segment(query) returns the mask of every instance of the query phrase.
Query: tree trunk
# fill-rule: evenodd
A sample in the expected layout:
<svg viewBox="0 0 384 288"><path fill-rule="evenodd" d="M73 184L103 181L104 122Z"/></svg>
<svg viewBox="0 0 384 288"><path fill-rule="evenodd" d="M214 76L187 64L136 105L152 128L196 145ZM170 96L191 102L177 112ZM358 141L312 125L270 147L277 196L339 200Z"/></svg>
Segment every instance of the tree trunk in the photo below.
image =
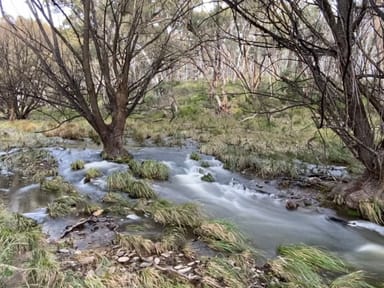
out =
<svg viewBox="0 0 384 288"><path fill-rule="evenodd" d="M98 133L100 137L101 141L103 145L103 150L102 154L104 159L113 160L129 160L133 156L128 152L124 146L124 125L115 125L109 124L105 130Z"/></svg>

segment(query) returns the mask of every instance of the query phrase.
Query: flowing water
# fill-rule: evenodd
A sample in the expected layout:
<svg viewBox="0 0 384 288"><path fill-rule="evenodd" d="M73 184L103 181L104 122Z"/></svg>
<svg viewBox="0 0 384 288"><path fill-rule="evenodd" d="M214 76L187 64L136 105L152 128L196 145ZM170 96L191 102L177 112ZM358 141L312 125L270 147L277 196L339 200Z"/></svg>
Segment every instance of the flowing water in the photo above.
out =
<svg viewBox="0 0 384 288"><path fill-rule="evenodd" d="M292 243L302 243L323 247L334 252L357 266L370 272L381 278L384 270L384 227L364 221L354 221L343 223L331 221L329 217L336 214L330 209L300 208L295 211L288 211L285 207L285 201L276 197L279 192L276 188L257 179L249 180L236 173L230 172L222 168L222 163L206 155L203 160L210 164L210 168L202 168L198 162L188 158L193 149L163 148L155 148L143 148L133 151L134 157L139 160L150 159L162 161L170 167L171 176L168 182L154 182L154 189L158 192L159 196L179 203L190 201L200 204L207 215L214 218L224 218L237 224L239 228L247 237L253 246L267 257L274 257L278 245ZM106 192L106 177L114 171L125 169L125 165L103 161L100 157L100 151L88 149L70 149L50 148L51 153L59 160L59 174L74 185L80 192L89 196L92 201L99 201ZM39 192L38 185L30 184L25 186L21 183L12 183L10 175L1 175L0 180L0 197L4 198L10 210L22 213L42 223L44 231L53 237L59 236L68 224L76 222L75 218L51 219L47 216L45 207L53 199ZM104 176L90 183L84 184L83 180L86 169L91 167L100 169ZM78 171L71 170L70 165L73 161L81 159L86 162L85 169ZM201 180L202 173L209 173L215 177L216 182L208 183ZM141 221L133 215L129 215L129 221Z"/></svg>

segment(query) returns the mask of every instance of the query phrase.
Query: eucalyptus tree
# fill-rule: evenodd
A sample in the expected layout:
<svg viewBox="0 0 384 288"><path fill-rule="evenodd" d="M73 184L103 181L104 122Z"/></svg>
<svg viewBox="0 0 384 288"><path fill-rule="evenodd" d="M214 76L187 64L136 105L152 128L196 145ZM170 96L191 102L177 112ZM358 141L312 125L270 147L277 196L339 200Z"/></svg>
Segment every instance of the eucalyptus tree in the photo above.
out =
<svg viewBox="0 0 384 288"><path fill-rule="evenodd" d="M45 83L42 79L40 67L40 63L33 51L23 44L23 42L7 30L0 27L0 110L9 120L22 119L26 119L32 111L42 106L46 87ZM3 26L8 24L3 21Z"/></svg>
<svg viewBox="0 0 384 288"><path fill-rule="evenodd" d="M235 18L242 17L258 30L259 37L264 39L263 43L254 41L253 45L274 47L281 50L286 49L293 52L302 70L280 76L300 98L302 103L312 110L315 122L319 128L324 127L330 128L336 133L355 156L365 167L364 181L348 191L346 199L383 197L384 193L384 150L383 124L384 120L384 71L383 66L384 54L382 29L384 22L383 12L377 1L371 0L352 1L348 0L263 0L255 1L223 0L232 10Z"/></svg>
<svg viewBox="0 0 384 288"><path fill-rule="evenodd" d="M42 70L50 86L61 95L52 99L55 103L75 109L93 127L100 137L105 156L112 158L130 156L124 146L124 135L126 119L134 110L153 85L153 80L156 75L171 68L185 52L175 48L179 35L180 19L188 14L190 10L189 1L167 0L152 1L148 0L85 0L81 1L69 0L52 1L40 0L29 0L27 2L37 24L40 29L38 33L29 33L26 22L18 25L9 21L12 25L12 32L20 38L38 57L42 64ZM65 21L59 23L58 18Z"/></svg>

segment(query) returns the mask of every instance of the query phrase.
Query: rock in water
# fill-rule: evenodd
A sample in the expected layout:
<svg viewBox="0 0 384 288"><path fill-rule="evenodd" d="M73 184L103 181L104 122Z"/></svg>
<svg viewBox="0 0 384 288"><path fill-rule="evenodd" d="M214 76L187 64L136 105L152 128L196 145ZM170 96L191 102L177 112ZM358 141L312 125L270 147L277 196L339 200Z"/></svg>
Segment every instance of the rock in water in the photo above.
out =
<svg viewBox="0 0 384 288"><path fill-rule="evenodd" d="M286 201L286 209L289 210L296 210L298 207L299 206L297 202L291 199L290 199Z"/></svg>

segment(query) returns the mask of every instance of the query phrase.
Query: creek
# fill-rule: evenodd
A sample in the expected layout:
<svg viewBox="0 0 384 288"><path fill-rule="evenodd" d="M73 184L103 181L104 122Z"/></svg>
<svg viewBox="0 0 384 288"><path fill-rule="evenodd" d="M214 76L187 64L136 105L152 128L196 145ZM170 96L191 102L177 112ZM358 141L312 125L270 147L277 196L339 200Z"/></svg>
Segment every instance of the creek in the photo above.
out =
<svg viewBox="0 0 384 288"><path fill-rule="evenodd" d="M329 219L337 214L330 209L318 208L300 208L295 211L288 211L285 207L285 200L276 196L279 192L278 188L259 179L248 179L239 174L224 169L222 163L209 156L203 156L203 160L209 163L209 168L202 168L199 161L190 160L189 155L195 148L170 148L148 147L131 150L136 160L152 159L164 162L170 167L170 181L153 183L153 187L160 197L179 203L192 201L198 203L207 216L214 218L224 218L236 224L255 248L268 258L275 256L276 249L280 244L301 243L322 247L334 252L357 267L373 273L375 278L382 278L384 269L384 227L363 221L336 222ZM99 202L106 193L106 177L115 171L126 169L125 165L108 162L100 159L100 151L95 149L63 148L47 148L59 162L59 174L74 185L80 192L89 196L91 201ZM53 219L47 216L45 206L54 199L54 195L40 193L39 185L29 183L25 185L14 177L8 173L3 173L0 177L0 197L11 211L21 213L36 220L41 223L44 231L52 238L58 237L68 225L75 223L78 219L71 217ZM87 168L98 168L104 176L85 184L83 180ZM70 163L80 159L86 162L85 169L77 171L71 170ZM217 181L211 183L201 181L201 175L210 172ZM132 221L141 221L131 215Z"/></svg>

